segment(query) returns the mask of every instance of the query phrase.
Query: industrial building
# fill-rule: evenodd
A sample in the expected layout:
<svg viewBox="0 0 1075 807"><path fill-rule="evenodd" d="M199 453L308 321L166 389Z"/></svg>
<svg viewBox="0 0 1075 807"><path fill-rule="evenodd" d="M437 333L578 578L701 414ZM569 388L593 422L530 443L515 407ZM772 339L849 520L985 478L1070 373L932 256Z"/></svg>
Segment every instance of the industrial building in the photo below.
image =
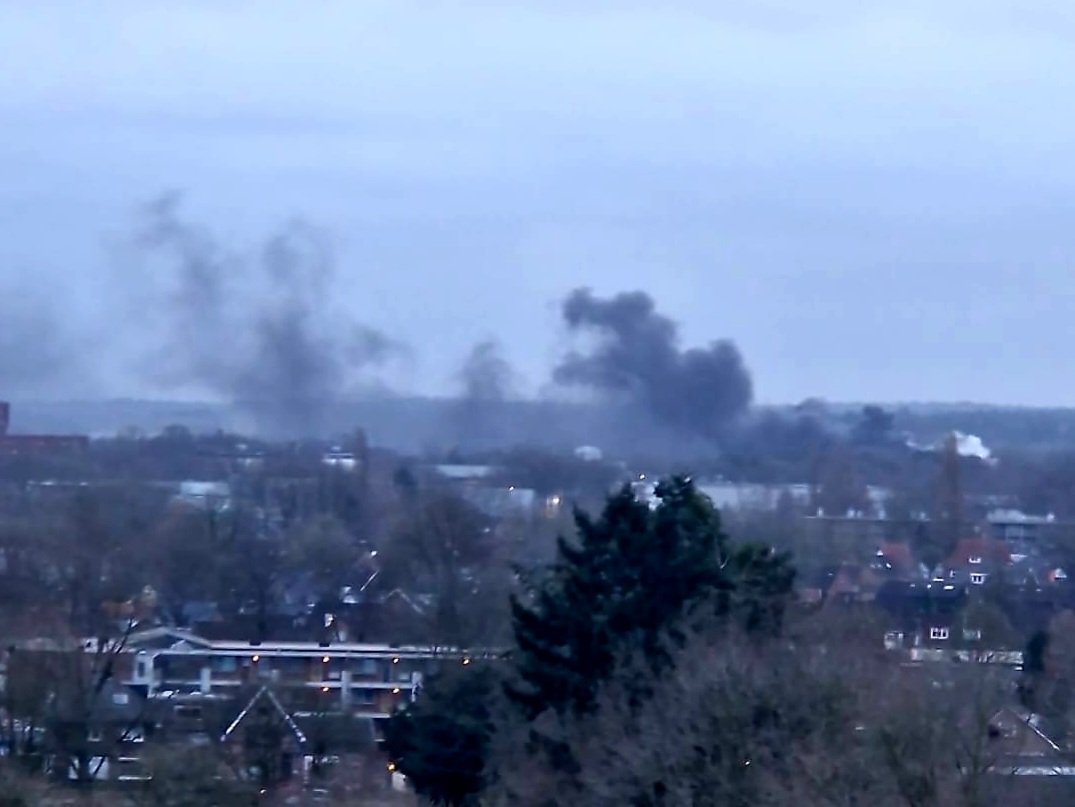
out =
<svg viewBox="0 0 1075 807"><path fill-rule="evenodd" d="M33 455L82 452L88 449L89 441L87 436L79 435L9 434L11 410L10 402L0 401L0 455Z"/></svg>

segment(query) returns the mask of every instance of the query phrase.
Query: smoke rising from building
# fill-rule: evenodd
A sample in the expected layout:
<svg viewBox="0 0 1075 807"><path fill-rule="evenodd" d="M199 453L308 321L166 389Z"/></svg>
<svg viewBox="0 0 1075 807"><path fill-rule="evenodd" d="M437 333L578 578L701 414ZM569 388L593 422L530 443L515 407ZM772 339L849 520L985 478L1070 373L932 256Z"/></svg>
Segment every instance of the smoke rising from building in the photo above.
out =
<svg viewBox="0 0 1075 807"><path fill-rule="evenodd" d="M355 402L386 399L376 374L385 363L407 352L398 341L350 317L336 304L341 298L330 244L321 230L300 220L290 222L252 249L240 249L183 214L178 195L163 196L142 209L135 234L122 243L134 252L117 254L114 298L132 302L129 311L105 300L59 318L60 296L18 290L0 297L0 373L6 394L14 399L90 393L88 372L102 379L101 390L130 379L132 365L140 389L187 400L210 398L229 404L216 423L273 437L325 435L355 423ZM673 427L682 437L710 439L750 403L752 384L734 345L720 341L706 348L680 349L676 323L656 311L652 298L640 291L604 299L579 288L563 304L564 322L592 348L565 355L552 376L558 384L582 386L604 394L599 408L558 400L520 402L517 377L495 338L476 343L455 371L455 401L439 401L435 419L441 433L422 438L427 442L445 439L476 447L531 441L539 429L544 442L603 441L612 446L621 434L636 444L639 418ZM394 395L378 406L404 425L423 404L415 397L405 410ZM651 438L670 439L674 436L668 428L652 430ZM571 412L578 424L568 424L563 413Z"/></svg>
<svg viewBox="0 0 1075 807"><path fill-rule="evenodd" d="M571 332L592 334L598 340L589 352L569 352L554 370L554 380L561 384L586 386L602 393L627 398L645 409L654 419L681 432L712 439L749 406L752 398L752 379L734 342L718 340L703 348L680 349L677 323L657 312L652 297L641 291L622 293L607 299L598 298L587 288L574 290L563 303L562 316Z"/></svg>
<svg viewBox="0 0 1075 807"><path fill-rule="evenodd" d="M465 445L498 442L504 435L504 420L506 413L503 405L512 392L514 373L509 362L503 357L499 343L494 338L478 342L467 355L458 374L462 394L454 409L455 431L459 440Z"/></svg>
<svg viewBox="0 0 1075 807"><path fill-rule="evenodd" d="M163 339L148 364L155 382L166 385L200 385L251 413L259 430L280 434L305 435L317 433L328 407L360 389L369 379L363 373L402 350L396 341L339 313L333 305L335 269L329 244L317 229L301 221L291 222L267 240L259 255L250 256L227 251L210 232L179 217L178 198L172 194L149 205L137 241L144 258L163 267L164 318Z"/></svg>
<svg viewBox="0 0 1075 807"><path fill-rule="evenodd" d="M511 366L502 355L499 343L494 340L485 340L475 345L464 361L460 376L463 386L463 399L474 401L501 401L508 397L511 389L513 374Z"/></svg>

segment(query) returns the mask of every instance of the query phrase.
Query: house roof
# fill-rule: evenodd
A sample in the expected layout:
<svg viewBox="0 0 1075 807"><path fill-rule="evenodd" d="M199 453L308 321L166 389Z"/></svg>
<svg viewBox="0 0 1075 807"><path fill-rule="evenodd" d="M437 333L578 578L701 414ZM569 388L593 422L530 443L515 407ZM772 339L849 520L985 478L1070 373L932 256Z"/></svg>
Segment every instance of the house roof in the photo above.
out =
<svg viewBox="0 0 1075 807"><path fill-rule="evenodd" d="M982 563L997 566L1006 566L1011 564L1012 560L1010 550L1004 541L997 539L981 537L960 539L947 562L948 568L958 568L977 564L970 564L971 558L980 558Z"/></svg>
<svg viewBox="0 0 1075 807"><path fill-rule="evenodd" d="M266 686L262 686L226 729L221 737L221 742L226 742L249 714L259 700L265 699L269 702L299 743L305 745L307 738L290 714L285 710L273 692Z"/></svg>
<svg viewBox="0 0 1075 807"><path fill-rule="evenodd" d="M884 542L879 547L876 554L879 558L886 560L894 572L903 575L909 575L914 572L916 565L909 545L902 542Z"/></svg>
<svg viewBox="0 0 1075 807"><path fill-rule="evenodd" d="M126 646L135 649L160 649L185 645L204 647L208 647L210 643L206 638L187 630L161 626L133 632L127 637Z"/></svg>
<svg viewBox="0 0 1075 807"><path fill-rule="evenodd" d="M828 589L828 596L853 595L876 592L880 582L874 572L867 566L857 564L845 563L839 567Z"/></svg>
<svg viewBox="0 0 1075 807"><path fill-rule="evenodd" d="M1002 743L1004 753L1011 757L1043 757L1058 754L1062 751L1061 747L1042 730L1040 717L1032 713L1013 707L1003 707L989 721L990 736Z"/></svg>

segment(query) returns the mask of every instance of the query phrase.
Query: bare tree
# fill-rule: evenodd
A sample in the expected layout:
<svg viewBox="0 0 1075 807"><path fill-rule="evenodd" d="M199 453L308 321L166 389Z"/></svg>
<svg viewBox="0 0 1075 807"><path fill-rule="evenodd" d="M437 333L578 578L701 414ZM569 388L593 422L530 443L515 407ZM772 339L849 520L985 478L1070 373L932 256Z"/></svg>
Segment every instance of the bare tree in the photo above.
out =
<svg viewBox="0 0 1075 807"><path fill-rule="evenodd" d="M794 626L784 638L761 642L731 633L695 628L667 672L655 678L645 663L627 661L600 694L593 715L579 719L545 715L533 726L508 725L498 737L491 803L530 805L566 803L581 805L627 804L663 807L698 804L847 807L854 805L922 807L995 805L1016 791L1029 804L1026 783L1004 774L1005 747L991 728L999 710L1012 703L1011 675L991 664L970 664L908 669L885 657L875 636L851 619L823 617L823 622ZM535 744L564 744L577 767L557 767Z"/></svg>
<svg viewBox="0 0 1075 807"><path fill-rule="evenodd" d="M338 598L343 587L349 585L360 584L368 578L368 571L360 581L359 561L366 556L354 535L348 532L343 523L330 516L323 516L296 524L286 535L285 562L290 569L308 574L319 595L326 601Z"/></svg>
<svg viewBox="0 0 1075 807"><path fill-rule="evenodd" d="M404 589L418 599L428 601L427 638L443 643L467 644L486 639L495 626L489 617L500 613L506 622L506 591L508 568L499 556L492 525L480 512L460 498L442 493L435 493L418 499L415 509L386 544L382 552L383 572L386 582Z"/></svg>

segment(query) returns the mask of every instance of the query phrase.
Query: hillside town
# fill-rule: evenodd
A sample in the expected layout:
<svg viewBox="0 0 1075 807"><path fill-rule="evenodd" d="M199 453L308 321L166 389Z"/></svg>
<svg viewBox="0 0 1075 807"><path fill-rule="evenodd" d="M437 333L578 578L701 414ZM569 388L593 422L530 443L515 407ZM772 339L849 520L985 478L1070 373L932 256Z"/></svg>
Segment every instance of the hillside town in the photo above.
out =
<svg viewBox="0 0 1075 807"><path fill-rule="evenodd" d="M282 805L296 798L411 799L417 785L392 739L392 720L425 700L426 686L465 672L508 668L520 626L509 605L558 555L557 536L574 541L573 511L595 513L620 494L656 515L666 507L668 468L608 457L595 445L555 453L536 450L415 457L371 445L361 430L340 441L268 442L219 433L200 437L177 425L155 435L105 438L22 436L5 422L0 549L3 755L42 787L91 786L128 797L199 777L207 792L253 792ZM819 475L800 482L731 481L717 475L688 482L733 540L757 540L795 565L782 618L790 624L855 624L853 642L840 650L902 672L917 668L934 682L980 667L996 688L981 730L999 739L984 771L995 777L1022 775L1066 782L1075 769L1066 709L1056 705L1066 678L1066 643L1075 618L1075 585L1069 579L1075 522L1065 515L1026 513L1017 495L986 489L1006 460L962 450L955 436L926 451L887 434L865 436L853 430L825 450L856 467L852 476L824 470L826 456L813 457ZM898 456L929 474L916 509L911 492L864 481L877 452Z"/></svg>
<svg viewBox="0 0 1075 807"><path fill-rule="evenodd" d="M1052 0L867 3L777 0L426 1L0 0L0 614L0 807L1050 807L1075 803L1075 384L1070 368L1075 142L1075 4Z"/></svg>

